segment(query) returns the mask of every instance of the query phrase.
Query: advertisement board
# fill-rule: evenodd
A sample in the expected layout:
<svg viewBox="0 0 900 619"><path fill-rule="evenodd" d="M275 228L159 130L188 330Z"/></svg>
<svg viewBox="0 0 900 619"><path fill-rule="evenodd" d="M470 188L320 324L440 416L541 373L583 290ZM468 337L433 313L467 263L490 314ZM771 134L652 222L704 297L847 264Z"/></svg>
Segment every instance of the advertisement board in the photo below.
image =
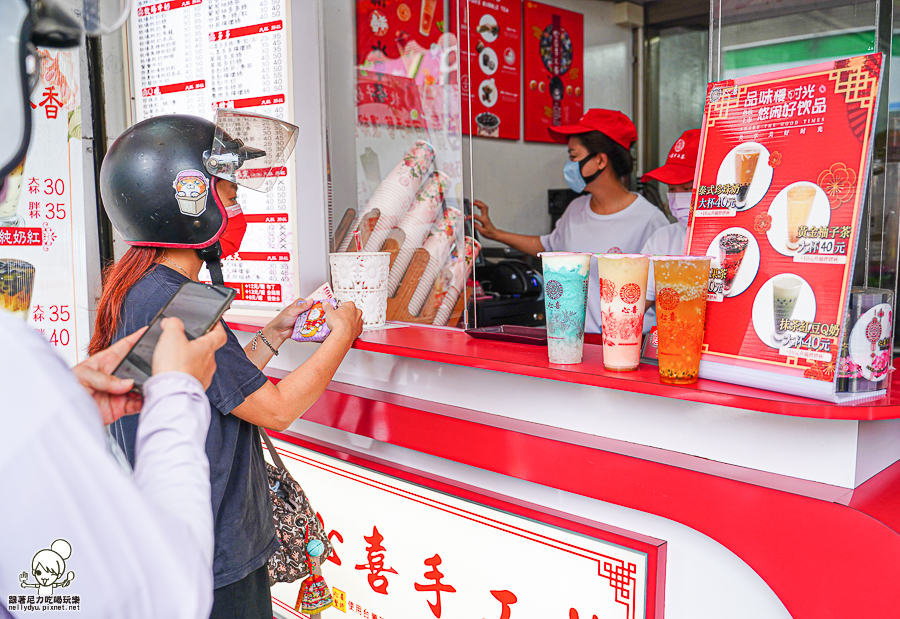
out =
<svg viewBox="0 0 900 619"><path fill-rule="evenodd" d="M520 136L521 106L522 0L471 0L460 3L460 61L463 132L483 137L518 140Z"/></svg>
<svg viewBox="0 0 900 619"><path fill-rule="evenodd" d="M524 4L524 19L523 36L525 141L553 142L547 130L551 126L574 124L583 116L584 97L584 18L581 14L548 5L526 0Z"/></svg>
<svg viewBox="0 0 900 619"><path fill-rule="evenodd" d="M731 366L732 382L741 382L739 367L778 375L787 379L775 389L812 397L831 397L841 335L848 304L871 152L882 57L876 54L710 84L708 90L690 223L684 253L713 256L703 360L700 376L719 376L711 363ZM677 294L658 295L657 320L666 320L667 303L678 303ZM759 386L773 389L771 380Z"/></svg>
<svg viewBox="0 0 900 619"><path fill-rule="evenodd" d="M25 163L10 174L7 187L0 195L0 307L18 313L39 333L44 336L69 365L74 365L86 356L91 322L87 269L82 146L80 71L78 50L39 49L37 54L40 65L40 81L31 96L33 135Z"/></svg>

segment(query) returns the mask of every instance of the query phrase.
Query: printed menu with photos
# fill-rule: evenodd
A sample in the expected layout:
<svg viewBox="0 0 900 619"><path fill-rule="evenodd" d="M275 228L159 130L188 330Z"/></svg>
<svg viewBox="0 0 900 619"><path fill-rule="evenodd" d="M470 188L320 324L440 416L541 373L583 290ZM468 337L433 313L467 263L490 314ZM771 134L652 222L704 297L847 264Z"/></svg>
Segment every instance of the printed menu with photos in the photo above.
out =
<svg viewBox="0 0 900 619"><path fill-rule="evenodd" d="M583 116L584 100L584 15L560 8L527 0L524 4L523 50L524 74L524 140L536 142L553 142L547 129L552 126L574 124Z"/></svg>
<svg viewBox="0 0 900 619"><path fill-rule="evenodd" d="M862 201L868 176L882 58L877 54L711 84L708 88L686 255L713 255L703 360L756 369L812 381L833 382L860 227ZM825 385L810 388L824 393ZM661 303L657 313L668 309Z"/></svg>
<svg viewBox="0 0 900 619"><path fill-rule="evenodd" d="M463 132L483 137L518 140L520 136L521 106L521 57L522 0L469 0L460 4L460 60Z"/></svg>
<svg viewBox="0 0 900 619"><path fill-rule="evenodd" d="M212 120L217 108L239 109L291 121L290 55L288 2L284 0L263 0L259 2L216 3L210 0L175 0L167 2L150 2L139 0L132 12L130 34L133 88L135 101L135 122L161 115L174 113L196 115ZM238 253L223 262L223 274L227 285L238 290L235 306L278 309L295 298L296 275L293 264L296 203L292 169L288 166L285 175L267 194L239 188L238 198L249 225ZM209 276L204 269L201 278Z"/></svg>

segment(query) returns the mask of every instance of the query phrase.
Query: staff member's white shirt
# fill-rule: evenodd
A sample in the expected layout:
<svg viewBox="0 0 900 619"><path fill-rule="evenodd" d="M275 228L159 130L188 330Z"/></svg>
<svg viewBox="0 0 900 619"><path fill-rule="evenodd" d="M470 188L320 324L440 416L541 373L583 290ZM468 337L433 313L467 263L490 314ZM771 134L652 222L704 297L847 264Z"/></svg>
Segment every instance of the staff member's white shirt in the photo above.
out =
<svg viewBox="0 0 900 619"><path fill-rule="evenodd" d="M546 252L561 251L607 253L639 253L641 247L654 232L668 224L668 220L660 210L640 195L636 194L634 202L622 211L609 215L599 215L590 209L590 195L580 196L571 202L552 233L539 237ZM592 257L585 330L589 333L599 333L601 329L599 283L597 272L596 259Z"/></svg>
<svg viewBox="0 0 900 619"><path fill-rule="evenodd" d="M675 222L657 230L646 242L639 253L654 255L682 255L684 251L685 240L687 231L685 226L679 222ZM655 308L648 308L644 318L643 331L648 332L651 327L656 325L656 317ZM646 297L649 302L655 300L655 283L651 261L647 293Z"/></svg>

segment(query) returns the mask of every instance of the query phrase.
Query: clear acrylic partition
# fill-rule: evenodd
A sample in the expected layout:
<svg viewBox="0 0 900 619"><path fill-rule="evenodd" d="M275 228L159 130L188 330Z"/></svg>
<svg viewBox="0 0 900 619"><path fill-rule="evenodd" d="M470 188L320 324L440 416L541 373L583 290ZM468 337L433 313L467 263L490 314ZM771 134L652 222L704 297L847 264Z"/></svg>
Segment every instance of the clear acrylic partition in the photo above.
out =
<svg viewBox="0 0 900 619"><path fill-rule="evenodd" d="M464 149L460 121L460 69L456 7L447 0L323 0L329 179L329 226L332 252L359 251L369 252L390 251L391 267L388 283L388 320L456 327L464 324L471 292L467 285L473 264L473 240L465 234L463 174Z"/></svg>
<svg viewBox="0 0 900 619"><path fill-rule="evenodd" d="M874 159L865 202L863 220L854 272L853 286L891 290L896 298L900 231L900 83L899 63L900 49L896 44L893 16L900 1L821 2L812 0L788 0L778 3L739 2L735 0L711 0L709 33L708 80L717 81L774 71L874 52L882 52L891 62L886 62L877 117Z"/></svg>

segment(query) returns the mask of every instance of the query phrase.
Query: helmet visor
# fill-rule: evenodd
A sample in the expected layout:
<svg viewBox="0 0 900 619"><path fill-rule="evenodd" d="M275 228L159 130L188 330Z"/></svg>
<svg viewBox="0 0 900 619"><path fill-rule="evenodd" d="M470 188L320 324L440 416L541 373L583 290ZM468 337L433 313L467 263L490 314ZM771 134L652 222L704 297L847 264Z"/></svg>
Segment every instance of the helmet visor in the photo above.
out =
<svg viewBox="0 0 900 619"><path fill-rule="evenodd" d="M216 111L216 126L213 146L203 154L206 170L216 177L231 181L243 187L262 192L270 190L279 177L286 175L285 164L293 151L298 135L298 126L269 117L253 113L221 108Z"/></svg>

